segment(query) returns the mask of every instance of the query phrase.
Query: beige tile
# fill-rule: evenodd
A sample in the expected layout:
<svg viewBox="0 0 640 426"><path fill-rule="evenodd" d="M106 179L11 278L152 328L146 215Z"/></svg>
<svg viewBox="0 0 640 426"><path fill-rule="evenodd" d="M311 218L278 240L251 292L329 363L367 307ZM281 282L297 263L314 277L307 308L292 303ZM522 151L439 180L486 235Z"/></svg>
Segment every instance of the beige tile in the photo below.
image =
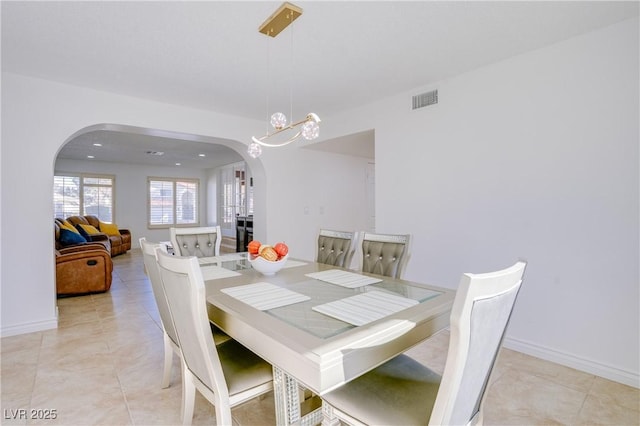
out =
<svg viewBox="0 0 640 426"><path fill-rule="evenodd" d="M130 321L134 318L131 317L138 317L143 320L146 315L144 311L141 310L139 304L134 301L129 299L129 300L111 304L110 305L105 303L97 306L96 310L99 320L106 324L112 321L119 322Z"/></svg>
<svg viewBox="0 0 640 426"><path fill-rule="evenodd" d="M512 351L512 357L504 361L509 363L509 368L519 369L533 375L570 388L582 392L588 392L591 388L595 379L594 375L586 373L567 367L524 354Z"/></svg>
<svg viewBox="0 0 640 426"><path fill-rule="evenodd" d="M586 393L577 391L537 376L518 370L509 368L490 386L485 406L485 423L506 425L521 424L572 424L577 417L586 397Z"/></svg>
<svg viewBox="0 0 640 426"><path fill-rule="evenodd" d="M1 358L1 367L0 376L2 380L1 387L0 397L3 419L12 420L11 424L23 424L25 419L20 410L28 409L35 384L36 373L37 373L40 348L26 348L26 349L3 352Z"/></svg>
<svg viewBox="0 0 640 426"><path fill-rule="evenodd" d="M624 426L631 426L640 424L640 412L637 410L626 408L615 403L612 398L599 398L593 395L588 395L586 400L577 420L577 424Z"/></svg>
<svg viewBox="0 0 640 426"><path fill-rule="evenodd" d="M631 387L626 385L611 381L603 378L597 377L594 382L589 394L604 404L613 405L617 405L637 412L640 411L640 389Z"/></svg>
<svg viewBox="0 0 640 426"><path fill-rule="evenodd" d="M96 369L105 366L110 369L113 369L112 355L107 344L101 336L95 336L91 337L71 340L60 340L42 348L40 355L39 368L39 372L46 369L61 374L75 372L79 373Z"/></svg>
<svg viewBox="0 0 640 426"><path fill-rule="evenodd" d="M495 365L490 379L490 383L493 383L499 379L504 372L515 365L519 365L519 361L522 355L521 353L504 348L501 348Z"/></svg>
<svg viewBox="0 0 640 426"><path fill-rule="evenodd" d="M43 424L78 425L82 424L103 425L126 425L132 423L130 418L125 400L114 370L107 366L98 366L92 369L80 371L61 371L50 368L43 368L38 371L36 382L31 404L31 409L56 410L57 418L52 420L38 419L31 419L29 423Z"/></svg>
<svg viewBox="0 0 640 426"><path fill-rule="evenodd" d="M200 394L196 392L193 420L192 425L211 425L216 423L215 413L215 409L213 405ZM233 410L232 415L233 417Z"/></svg>
<svg viewBox="0 0 640 426"><path fill-rule="evenodd" d="M152 288L151 284L149 280L146 276L141 277L143 278L138 278L126 281L126 285L130 294L134 295L136 294L140 294L147 297L147 293L151 292Z"/></svg>
<svg viewBox="0 0 640 426"><path fill-rule="evenodd" d="M181 423L181 386L172 386L166 389L161 389L158 381L158 386L154 388L130 390L126 391L125 395L133 423L139 425L177 425Z"/></svg>
<svg viewBox="0 0 640 426"><path fill-rule="evenodd" d="M143 312L144 318L133 318L124 316L117 320L113 320L103 322L103 337L113 352L117 351L122 347L127 347L131 345L143 346L147 346L152 342L156 342L161 341L163 333L159 325Z"/></svg>
<svg viewBox="0 0 640 426"><path fill-rule="evenodd" d="M447 329L436 334L430 338L406 352L406 354L425 365L437 373L442 375L446 361L449 342L449 333Z"/></svg>
<svg viewBox="0 0 640 426"><path fill-rule="evenodd" d="M32 350L39 349L42 341L42 332L36 332L34 333L29 333L15 336L5 337L0 340L0 354L4 355L11 352L15 351Z"/></svg>
<svg viewBox="0 0 640 426"><path fill-rule="evenodd" d="M96 319L96 309L90 298L85 296L81 296L72 298L58 299L58 306L59 310L58 325L62 327L95 321ZM65 301L65 304L60 304L60 301Z"/></svg>
<svg viewBox="0 0 640 426"><path fill-rule="evenodd" d="M155 379L157 376L159 384L161 375L164 357L163 342L161 337L153 340L149 340L143 343L129 343L113 349L111 353L112 359L124 386L131 380L141 380L135 372L139 371L149 375ZM179 364L174 364L178 370Z"/></svg>
<svg viewBox="0 0 640 426"><path fill-rule="evenodd" d="M47 347L58 344L61 342L69 342L77 340L82 340L98 336L102 333L102 326L100 322L96 317L94 320L76 324L72 322L65 324L59 324L58 328L42 332L42 347ZM81 342L77 342L77 344L81 344Z"/></svg>
<svg viewBox="0 0 640 426"><path fill-rule="evenodd" d="M146 280L147 276L142 268L135 266L137 267L125 268L120 269L117 273L117 277L123 282L138 281Z"/></svg>
<svg viewBox="0 0 640 426"><path fill-rule="evenodd" d="M12 403L5 403L4 398L0 405L3 415L1 423L3 425L26 425L28 416L29 410L28 404L19 406Z"/></svg>
<svg viewBox="0 0 640 426"><path fill-rule="evenodd" d="M234 408L232 411L232 417L238 421L242 425L276 425L275 404L273 392L271 392L260 397L254 399Z"/></svg>

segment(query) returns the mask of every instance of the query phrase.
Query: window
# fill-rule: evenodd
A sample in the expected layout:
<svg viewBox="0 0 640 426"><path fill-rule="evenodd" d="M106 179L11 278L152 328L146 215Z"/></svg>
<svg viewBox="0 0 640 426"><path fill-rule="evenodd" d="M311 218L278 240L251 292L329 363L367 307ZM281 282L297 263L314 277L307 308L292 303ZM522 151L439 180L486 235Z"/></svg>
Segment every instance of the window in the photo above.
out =
<svg viewBox="0 0 640 426"><path fill-rule="evenodd" d="M109 175L80 174L76 175L70 174L54 176L54 188L53 192L54 204L54 217L61 218L65 218L76 215L93 215L98 217L102 221L108 223L114 223L114 205L113 201L115 197L115 176Z"/></svg>
<svg viewBox="0 0 640 426"><path fill-rule="evenodd" d="M148 224L149 228L164 228L183 225L191 226L199 223L198 215L199 207L199 181L195 179L148 178Z"/></svg>

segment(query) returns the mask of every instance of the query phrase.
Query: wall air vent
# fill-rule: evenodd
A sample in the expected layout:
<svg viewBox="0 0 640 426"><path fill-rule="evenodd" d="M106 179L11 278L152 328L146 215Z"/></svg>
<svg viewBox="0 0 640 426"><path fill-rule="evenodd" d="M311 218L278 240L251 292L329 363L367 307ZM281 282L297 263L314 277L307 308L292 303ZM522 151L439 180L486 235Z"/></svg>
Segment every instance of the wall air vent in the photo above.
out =
<svg viewBox="0 0 640 426"><path fill-rule="evenodd" d="M414 110L438 103L438 93L437 89L432 91L413 96L412 101L412 109Z"/></svg>

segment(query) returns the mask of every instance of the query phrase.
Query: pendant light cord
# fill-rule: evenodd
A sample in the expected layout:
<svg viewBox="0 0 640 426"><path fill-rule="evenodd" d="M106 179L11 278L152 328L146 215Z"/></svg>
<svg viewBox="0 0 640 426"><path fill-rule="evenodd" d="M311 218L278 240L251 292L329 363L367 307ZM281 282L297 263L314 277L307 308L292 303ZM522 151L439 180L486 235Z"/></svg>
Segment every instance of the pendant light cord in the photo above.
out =
<svg viewBox="0 0 640 426"><path fill-rule="evenodd" d="M290 36L291 34L290 41L290 117L290 123L293 123L293 76L294 56L293 41L294 43L293 30L293 25L290 25ZM293 21L293 13L290 13L290 18L292 24Z"/></svg>
<svg viewBox="0 0 640 426"><path fill-rule="evenodd" d="M269 114L269 100L270 74L271 76L270 69L270 37L266 37L267 39L267 83L265 86L267 91L266 102L266 134L269 134L270 115Z"/></svg>

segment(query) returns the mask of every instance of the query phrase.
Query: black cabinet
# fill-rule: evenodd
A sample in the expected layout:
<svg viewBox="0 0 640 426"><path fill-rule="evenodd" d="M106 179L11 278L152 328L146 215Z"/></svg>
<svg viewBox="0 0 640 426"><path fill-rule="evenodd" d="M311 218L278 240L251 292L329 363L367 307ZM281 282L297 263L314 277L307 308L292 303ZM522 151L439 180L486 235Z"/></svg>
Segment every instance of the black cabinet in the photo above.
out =
<svg viewBox="0 0 640 426"><path fill-rule="evenodd" d="M253 215L247 216L237 216L236 231L236 252L246 252L247 250L248 243L253 240Z"/></svg>

